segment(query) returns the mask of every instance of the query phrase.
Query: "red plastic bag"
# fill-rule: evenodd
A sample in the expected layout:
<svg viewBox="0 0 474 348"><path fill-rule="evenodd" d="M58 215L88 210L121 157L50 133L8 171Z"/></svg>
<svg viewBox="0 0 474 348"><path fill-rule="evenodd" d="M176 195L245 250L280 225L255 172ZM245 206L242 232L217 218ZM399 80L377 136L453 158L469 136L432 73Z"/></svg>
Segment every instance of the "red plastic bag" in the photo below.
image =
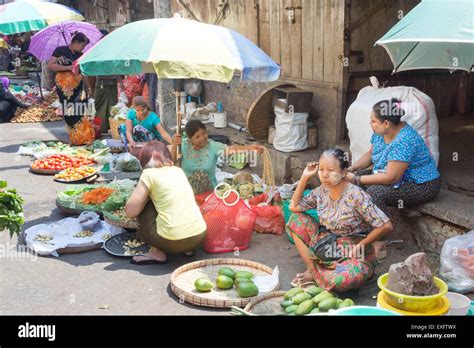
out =
<svg viewBox="0 0 474 348"><path fill-rule="evenodd" d="M204 203L207 197L213 193L213 191L207 191L209 192L205 192L198 194L196 194L195 197L196 203L197 203L199 207Z"/></svg>
<svg viewBox="0 0 474 348"><path fill-rule="evenodd" d="M217 196L215 190L206 200L201 207L201 211L206 222L207 226L207 230L206 237L204 241L204 250L209 253L219 253L232 252L238 250L244 250L248 248L255 226L256 212L245 202L241 199L236 191L229 191L225 198Z"/></svg>
<svg viewBox="0 0 474 348"><path fill-rule="evenodd" d="M285 227L285 223L283 211L280 206L259 206L257 205L268 201L268 195L264 193L253 198L248 202L252 207L252 209L256 211L257 215L255 226L255 231L259 233L270 233L278 235L282 235Z"/></svg>
<svg viewBox="0 0 474 348"><path fill-rule="evenodd" d="M124 90L124 91L128 99L128 105L126 106L130 107L135 96L141 96L143 92L144 84L143 78L139 75L130 75L132 76L128 76L123 80Z"/></svg>

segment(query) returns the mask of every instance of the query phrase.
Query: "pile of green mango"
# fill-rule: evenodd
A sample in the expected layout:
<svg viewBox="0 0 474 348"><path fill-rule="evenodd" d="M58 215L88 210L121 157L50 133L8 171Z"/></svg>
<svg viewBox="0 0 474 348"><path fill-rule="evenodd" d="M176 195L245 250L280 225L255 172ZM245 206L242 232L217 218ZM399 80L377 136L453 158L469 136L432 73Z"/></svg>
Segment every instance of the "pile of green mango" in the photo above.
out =
<svg viewBox="0 0 474 348"><path fill-rule="evenodd" d="M336 309L348 307L355 305L354 301L348 298L343 300L338 298L333 294L317 286L313 286L305 290L298 287L293 288L284 294L284 299L281 304L288 316L289 315L294 315L299 316L324 312L326 312L332 309Z"/></svg>
<svg viewBox="0 0 474 348"><path fill-rule="evenodd" d="M227 290L231 289L235 286L236 290L240 297L244 298L251 297L258 295L258 288L252 281L254 274L248 271L235 271L228 267L219 268L215 284L220 290ZM210 280L206 278L197 278L194 283L196 290L200 292L210 292L214 287L214 283Z"/></svg>

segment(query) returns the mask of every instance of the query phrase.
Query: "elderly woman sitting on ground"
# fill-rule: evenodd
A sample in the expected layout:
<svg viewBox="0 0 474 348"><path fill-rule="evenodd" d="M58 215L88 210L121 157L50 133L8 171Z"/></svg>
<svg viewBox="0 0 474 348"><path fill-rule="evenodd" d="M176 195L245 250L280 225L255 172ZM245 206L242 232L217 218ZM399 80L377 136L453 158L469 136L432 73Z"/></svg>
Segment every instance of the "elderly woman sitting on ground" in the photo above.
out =
<svg viewBox="0 0 474 348"><path fill-rule="evenodd" d="M206 233L206 224L196 203L192 189L182 169L173 165L170 153L166 145L158 141L153 141L146 144L140 152L140 162L144 169L137 186L126 204L125 211L128 218L137 217L139 228L136 236L151 246L150 252L142 256L135 256L131 262L137 264L165 263L167 259L166 254L184 253L188 256L192 256L193 252L203 241Z"/></svg>
<svg viewBox="0 0 474 348"><path fill-rule="evenodd" d="M307 270L303 273L297 275L292 282L297 284L314 281L320 286L328 290L336 290L343 291L360 287L373 275L374 268L372 263L375 259L372 243L380 239L386 234L392 230L392 225L387 217L372 201L369 195L357 186L350 183L345 178L349 165L345 159L345 153L339 149L331 149L324 152L321 156L318 163L309 163L304 171L290 203L290 209L293 213L287 225L288 232L292 235L297 249L306 264ZM312 191L310 195L303 198L303 193L309 180L318 173L321 185ZM315 219L302 212L317 208L320 225Z"/></svg>

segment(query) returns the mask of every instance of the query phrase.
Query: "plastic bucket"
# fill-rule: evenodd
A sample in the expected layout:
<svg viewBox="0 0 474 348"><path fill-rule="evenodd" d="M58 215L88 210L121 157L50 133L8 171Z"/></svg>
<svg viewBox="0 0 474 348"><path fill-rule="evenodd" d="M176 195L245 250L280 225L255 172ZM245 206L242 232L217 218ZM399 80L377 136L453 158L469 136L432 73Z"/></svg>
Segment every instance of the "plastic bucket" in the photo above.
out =
<svg viewBox="0 0 474 348"><path fill-rule="evenodd" d="M446 295L450 303L450 314L448 315L453 315L466 316L468 312L471 305L471 301L468 297L461 294L452 292L448 292Z"/></svg>
<svg viewBox="0 0 474 348"><path fill-rule="evenodd" d="M355 306L351 307L348 307L328 312L330 315L353 316L400 316L400 314L386 309L374 307L366 306Z"/></svg>

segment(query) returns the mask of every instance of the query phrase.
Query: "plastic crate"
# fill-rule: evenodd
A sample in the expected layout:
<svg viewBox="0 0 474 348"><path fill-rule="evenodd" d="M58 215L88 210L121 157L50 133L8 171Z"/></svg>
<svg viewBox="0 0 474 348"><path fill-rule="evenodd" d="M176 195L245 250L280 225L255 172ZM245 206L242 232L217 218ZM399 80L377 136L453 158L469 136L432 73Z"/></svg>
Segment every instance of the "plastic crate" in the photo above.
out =
<svg viewBox="0 0 474 348"><path fill-rule="evenodd" d="M285 224L287 224L291 216L292 212L289 209L290 201L289 199L284 201L282 206L284 214ZM318 223L319 221L318 215L316 209L313 209L303 212L316 220ZM286 233L289 240L292 244L294 244L294 240L285 228ZM302 196L306 196L310 194L312 190L305 190Z"/></svg>

